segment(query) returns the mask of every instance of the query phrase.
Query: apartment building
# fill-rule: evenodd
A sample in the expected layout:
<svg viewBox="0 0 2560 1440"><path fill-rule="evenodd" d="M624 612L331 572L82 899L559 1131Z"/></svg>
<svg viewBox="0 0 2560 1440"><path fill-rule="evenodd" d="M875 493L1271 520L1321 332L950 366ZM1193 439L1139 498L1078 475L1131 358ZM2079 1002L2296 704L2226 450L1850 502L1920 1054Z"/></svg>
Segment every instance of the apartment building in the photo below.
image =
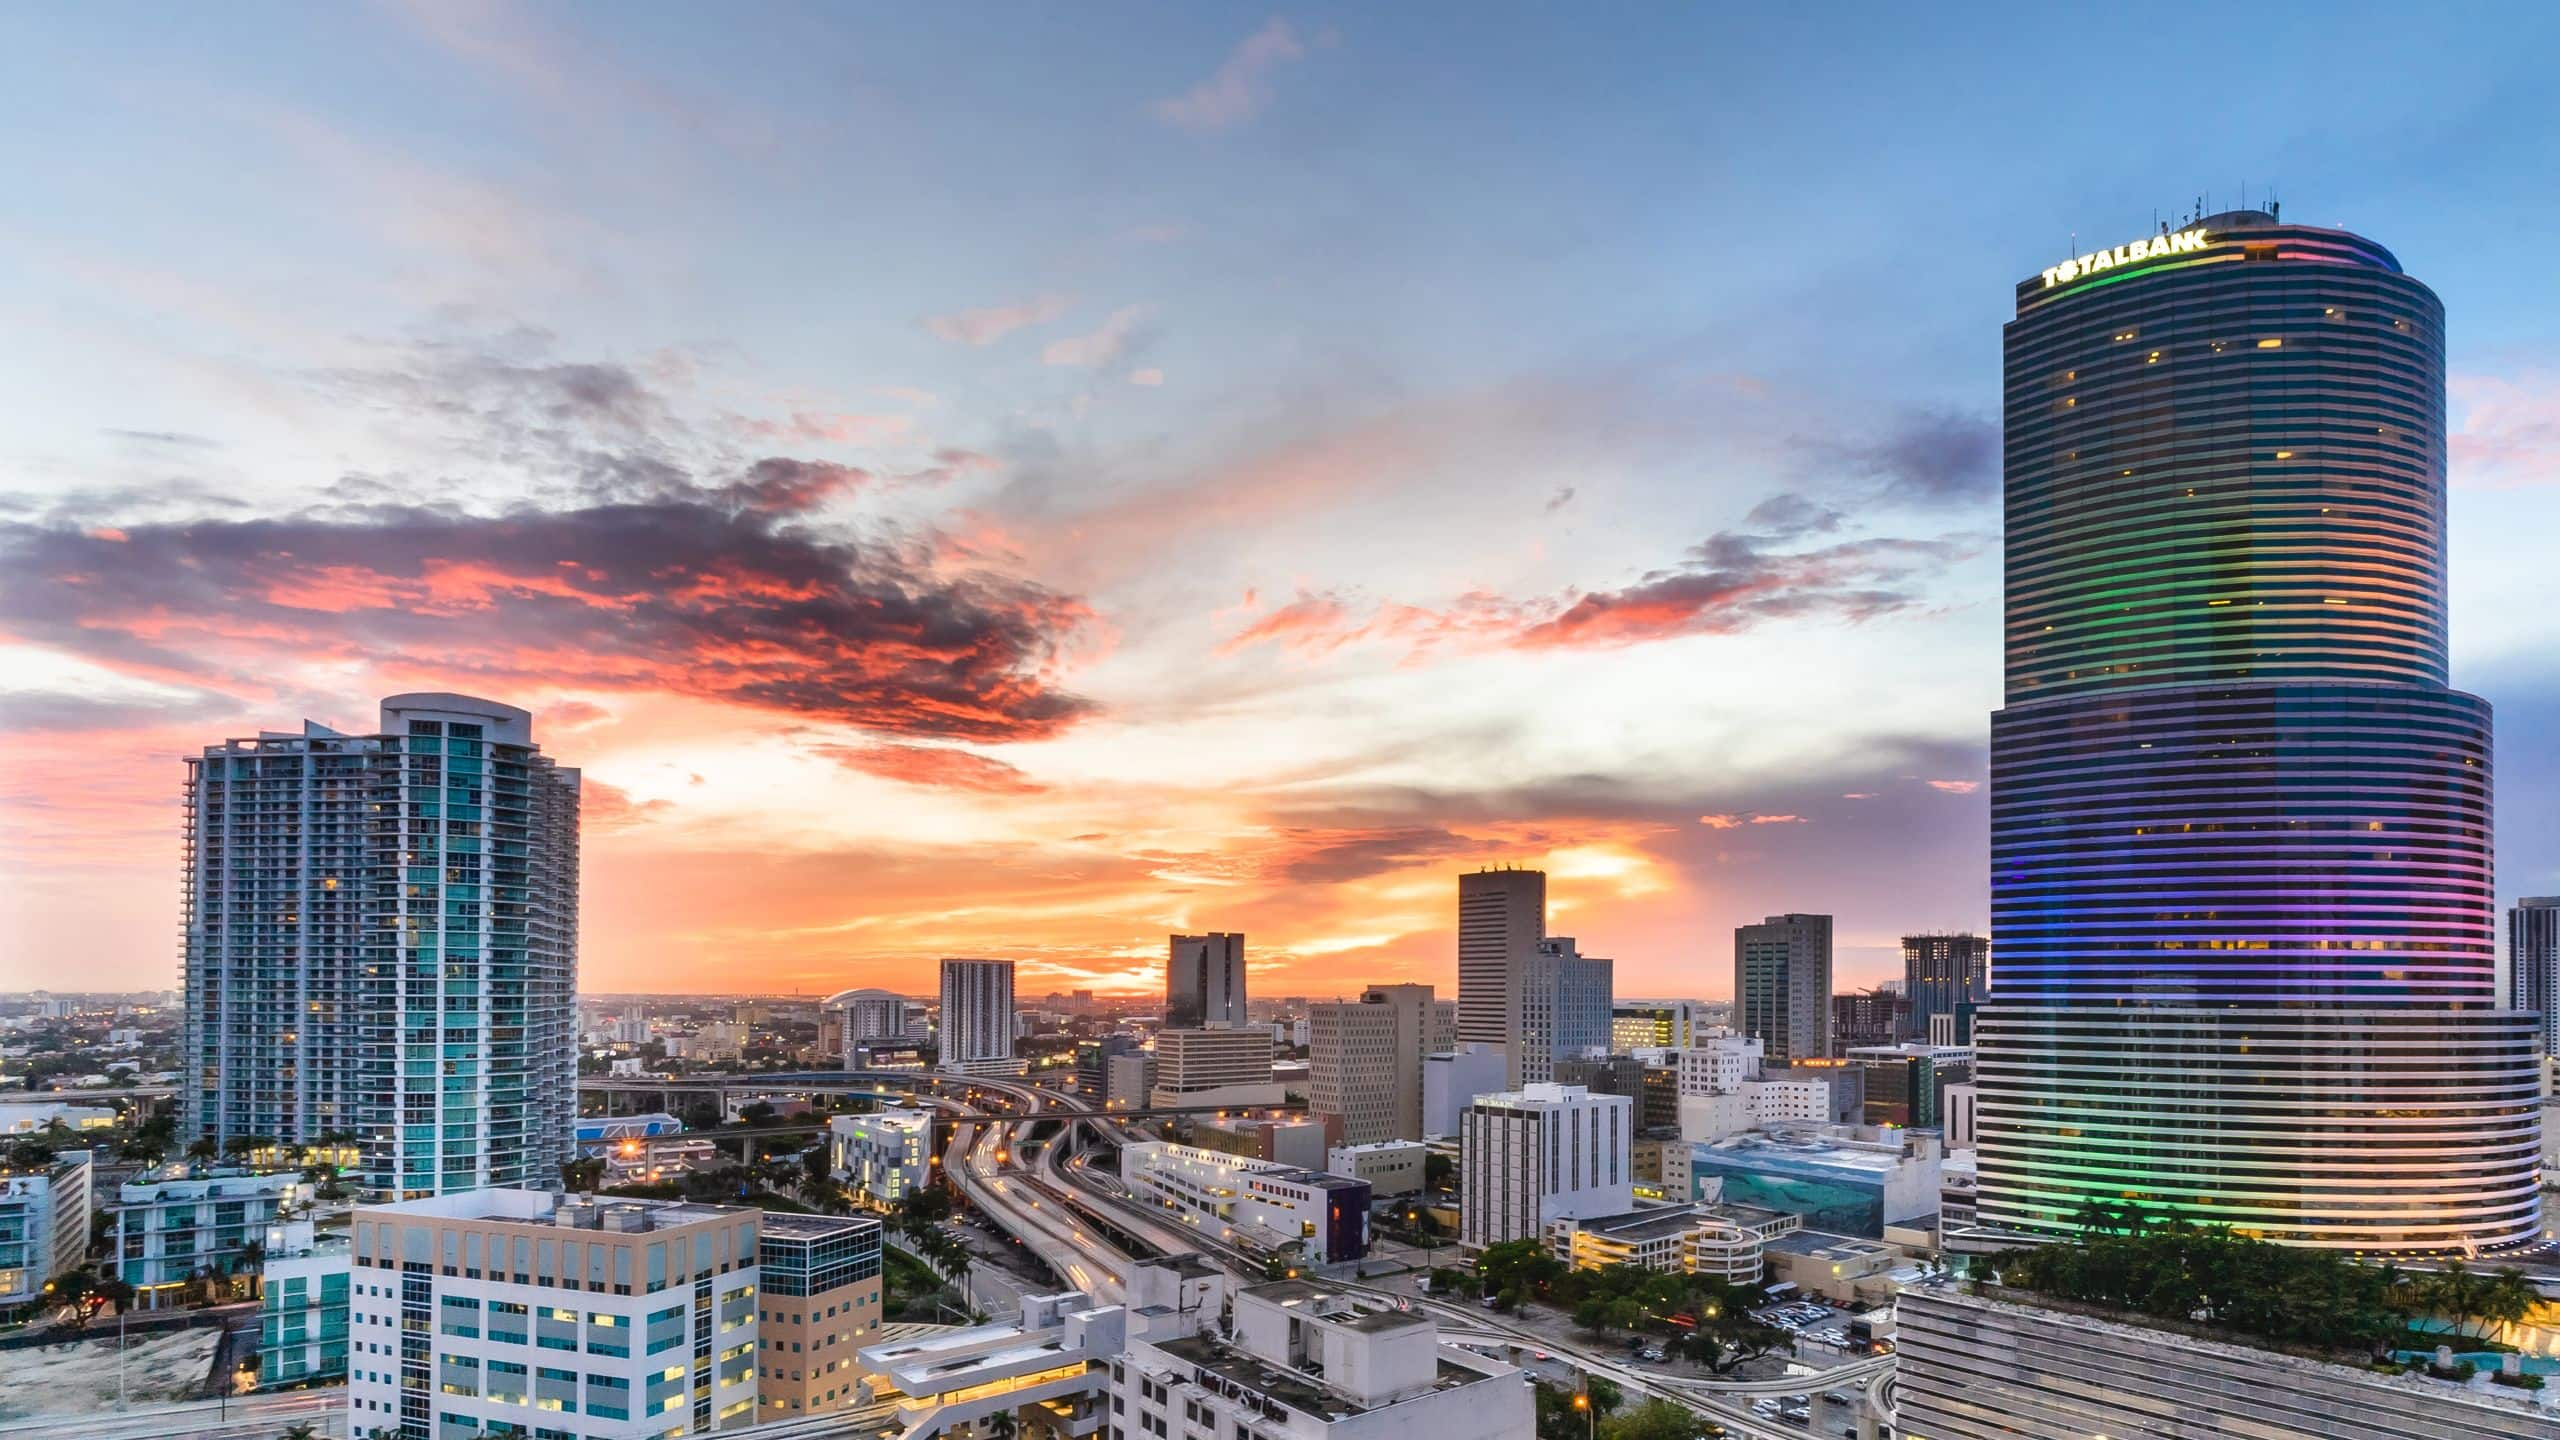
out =
<svg viewBox="0 0 2560 1440"><path fill-rule="evenodd" d="M870 1114L831 1117L828 1126L831 1168L845 1182L859 1204L875 1210L894 1210L910 1195L933 1185L934 1112L924 1109L886 1109Z"/></svg>

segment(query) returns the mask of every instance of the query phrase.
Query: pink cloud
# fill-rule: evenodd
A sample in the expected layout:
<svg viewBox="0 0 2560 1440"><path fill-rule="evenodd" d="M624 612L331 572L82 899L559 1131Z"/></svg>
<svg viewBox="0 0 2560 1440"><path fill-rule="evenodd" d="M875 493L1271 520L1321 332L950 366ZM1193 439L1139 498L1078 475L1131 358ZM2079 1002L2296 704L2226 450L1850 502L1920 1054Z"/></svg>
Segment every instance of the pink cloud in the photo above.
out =
<svg viewBox="0 0 2560 1440"><path fill-rule="evenodd" d="M1130 306L1116 310L1094 331L1087 335L1053 340L1042 351L1042 362L1051 366L1104 366L1117 359L1126 347L1132 331L1148 309L1143 306Z"/></svg>
<svg viewBox="0 0 2560 1440"><path fill-rule="evenodd" d="M1719 813L1698 816L1698 823L1710 829L1723 830L1738 828L1745 822L1737 815Z"/></svg>
<svg viewBox="0 0 2560 1440"><path fill-rule="evenodd" d="M1237 46L1211 75L1180 95L1159 100L1151 107L1158 119L1177 128L1210 133L1231 128L1257 115L1271 100L1270 73L1280 65L1303 59L1309 48L1288 21L1275 17ZM1337 37L1328 30L1313 38L1317 46L1333 44Z"/></svg>
<svg viewBox="0 0 2560 1440"><path fill-rule="evenodd" d="M1795 824L1810 823L1806 817L1793 814L1756 814L1749 819L1752 825L1785 824Z"/></svg>
<svg viewBox="0 0 2560 1440"><path fill-rule="evenodd" d="M1072 306L1071 296L1047 294L1016 304L966 310L946 315L926 317L926 328L943 339L972 346L986 346L1021 328L1056 321Z"/></svg>
<svg viewBox="0 0 2560 1440"><path fill-rule="evenodd" d="M1970 794L1978 790L1980 782L1971 780L1931 779L1926 782L1932 789L1951 794Z"/></svg>

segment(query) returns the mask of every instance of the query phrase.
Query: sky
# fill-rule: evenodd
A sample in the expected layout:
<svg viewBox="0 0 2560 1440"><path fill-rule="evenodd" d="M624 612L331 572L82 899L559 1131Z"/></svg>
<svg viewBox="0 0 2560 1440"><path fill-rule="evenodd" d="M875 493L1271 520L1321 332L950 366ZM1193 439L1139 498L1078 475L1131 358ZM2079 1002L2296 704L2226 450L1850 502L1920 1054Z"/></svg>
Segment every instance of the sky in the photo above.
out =
<svg viewBox="0 0 2560 1440"><path fill-rule="evenodd" d="M1023 991L1157 989L1169 931L1244 931L1256 993L1329 995L1402 978L1453 986L1455 875L1487 863L1547 869L1554 931L1616 961L1620 995L1728 995L1732 926L1790 909L1837 915L1840 989L1897 974L1899 934L1986 924L1984 739L1998 701L1998 345L2017 279L2190 210L2262 200L2379 238L2449 306L2455 681L2498 705L2502 895L2560 892L2560 671L2548 553L2560 516L2560 299L2547 279L2560 111L2545 74L2560 15L2544 7L1991 7L1067 6L421 4L13 7L0 21L0 722L0 987L161 987L178 973L182 757L224 737L317 722L369 730L381 695L456 690L530 708L541 745L585 774L582 984L590 992L925 990L938 955L1015 957Z"/></svg>

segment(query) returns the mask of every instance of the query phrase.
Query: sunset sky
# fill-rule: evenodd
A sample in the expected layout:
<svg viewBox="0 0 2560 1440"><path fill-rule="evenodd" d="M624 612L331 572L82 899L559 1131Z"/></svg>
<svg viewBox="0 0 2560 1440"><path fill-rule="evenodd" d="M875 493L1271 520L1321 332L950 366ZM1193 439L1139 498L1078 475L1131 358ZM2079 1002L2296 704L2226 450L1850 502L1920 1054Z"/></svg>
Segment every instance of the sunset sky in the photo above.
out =
<svg viewBox="0 0 2560 1440"><path fill-rule="evenodd" d="M1244 930L1257 994L1332 994L1388 978L1454 984L1455 874L1482 863L1546 867L1557 931L1617 960L1620 994L1725 996L1733 925L1787 909L1837 914L1843 987L1898 972L1896 935L1985 923L1984 737L1998 694L1998 352L2013 283L2070 254L2278 184L2289 217L2353 227L2389 245L2450 309L2456 681L2500 707L2501 895L2560 892L2560 292L2552 285L2555 12L2464 7L2462 29L2395 7L1878 8L1727 20L1708 7L702 6L420 4L13 8L0 17L0 659L0 987L137 988L176 980L181 756L258 728L369 727L385 693L462 690L534 709L538 741L587 776L583 983L589 991L924 990L939 954L1017 957L1025 990L1158 987L1168 930Z"/></svg>

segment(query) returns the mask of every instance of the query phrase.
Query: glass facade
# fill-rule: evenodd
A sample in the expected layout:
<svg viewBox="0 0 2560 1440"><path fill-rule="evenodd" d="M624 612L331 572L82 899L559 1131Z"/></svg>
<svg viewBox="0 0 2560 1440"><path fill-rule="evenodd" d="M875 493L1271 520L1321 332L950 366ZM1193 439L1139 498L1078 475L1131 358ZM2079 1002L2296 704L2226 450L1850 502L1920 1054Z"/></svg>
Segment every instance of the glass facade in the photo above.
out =
<svg viewBox="0 0 2560 1440"><path fill-rule="evenodd" d="M2489 706L2445 686L2443 309L2434 295L2364 238L2239 211L2205 220L2206 244L2171 257L2022 285L2006 348L2007 706L1992 719L1993 993L1978 1015L1982 1223L2009 1232L2064 1231L2093 1201L2185 1215L2291 1243L2386 1251L2464 1250L2530 1239L2537 1224L2538 1089L2526 1017L2496 1009Z"/></svg>
<svg viewBox="0 0 2560 1440"><path fill-rule="evenodd" d="M556 1183L574 1119L574 1014L578 878L578 774L539 754L527 712L466 697L428 694L386 699L379 734L350 737L319 727L209 747L189 763L186 871L187 1131L217 1141L250 1134L306 1145L334 1132L356 1136L366 1189L387 1198Z"/></svg>

